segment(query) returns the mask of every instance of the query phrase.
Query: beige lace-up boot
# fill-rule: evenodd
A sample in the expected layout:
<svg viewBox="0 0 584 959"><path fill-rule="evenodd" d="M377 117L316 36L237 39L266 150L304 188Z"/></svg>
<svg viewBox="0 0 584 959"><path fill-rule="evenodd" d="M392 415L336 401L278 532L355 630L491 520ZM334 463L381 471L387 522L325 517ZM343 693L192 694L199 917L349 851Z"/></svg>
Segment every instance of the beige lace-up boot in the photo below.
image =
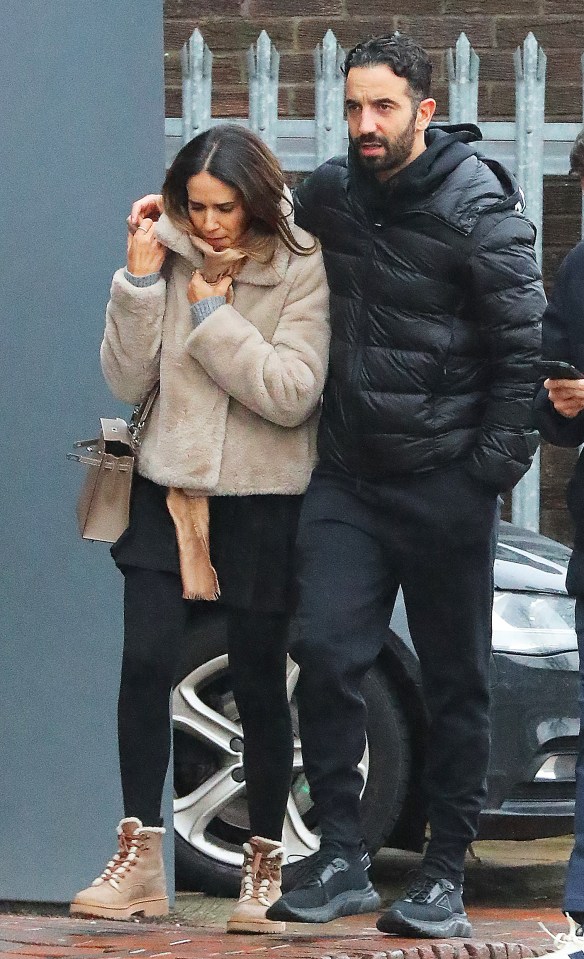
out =
<svg viewBox="0 0 584 959"><path fill-rule="evenodd" d="M266 911L281 895L281 869L284 853L282 843L255 836L243 845L244 855L240 898L227 924L227 932L267 933L278 934L284 933L286 928L285 922L266 920Z"/></svg>
<svg viewBox="0 0 584 959"><path fill-rule="evenodd" d="M119 848L102 873L90 886L77 894L70 905L70 915L90 915L96 917L112 919L127 919L138 912L148 916L168 915L169 908L162 854L162 839L166 829L162 827L143 827L140 820L132 817L121 820L117 829L119 840Z"/></svg>

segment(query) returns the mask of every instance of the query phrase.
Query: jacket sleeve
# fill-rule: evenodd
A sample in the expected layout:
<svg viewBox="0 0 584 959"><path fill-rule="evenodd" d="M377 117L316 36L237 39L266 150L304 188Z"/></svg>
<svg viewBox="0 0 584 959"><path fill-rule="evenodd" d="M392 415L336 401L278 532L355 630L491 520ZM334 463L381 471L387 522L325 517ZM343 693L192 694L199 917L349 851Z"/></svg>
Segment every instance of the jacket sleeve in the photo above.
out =
<svg viewBox="0 0 584 959"><path fill-rule="evenodd" d="M569 361L581 369L584 364L584 241L571 250L561 265L556 278L552 295L544 313L542 326L543 354L546 358ZM534 399L534 421L542 437L554 445L565 447L576 447L584 442L584 410L573 418L565 417L556 411L549 400L548 391L540 384Z"/></svg>
<svg viewBox="0 0 584 959"><path fill-rule="evenodd" d="M287 274L289 288L284 306L271 342L266 341L260 331L231 305L220 306L188 335L187 349L222 389L242 404L265 419L284 427L294 427L306 420L316 407L323 390L327 366L330 331L328 320L328 294L321 254L317 252L307 257L296 257Z"/></svg>
<svg viewBox="0 0 584 959"><path fill-rule="evenodd" d="M532 423L532 401L537 378L536 363L541 354L541 318L545 308L545 296L534 250L534 229L530 222L519 214L511 213L498 221L479 241L470 257L470 295L468 305L471 320L478 322L486 348L486 358L490 368L490 381L481 427L467 464L468 471L479 480L500 492L513 488L529 468L538 444L538 438Z"/></svg>
<svg viewBox="0 0 584 959"><path fill-rule="evenodd" d="M105 330L100 352L102 371L111 390L118 399L131 404L139 403L154 385L159 377L159 372L162 325L166 301L166 281L161 277L152 286L138 287L131 284L124 275L124 270L120 269L114 275L107 309Z"/></svg>

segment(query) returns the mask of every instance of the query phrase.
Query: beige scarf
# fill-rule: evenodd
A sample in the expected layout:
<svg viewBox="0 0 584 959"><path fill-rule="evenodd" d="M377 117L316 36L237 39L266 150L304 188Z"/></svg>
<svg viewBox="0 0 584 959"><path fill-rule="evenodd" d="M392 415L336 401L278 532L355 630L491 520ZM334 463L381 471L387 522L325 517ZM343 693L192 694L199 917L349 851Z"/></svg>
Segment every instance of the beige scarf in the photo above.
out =
<svg viewBox="0 0 584 959"><path fill-rule="evenodd" d="M218 579L210 558L209 535L209 503L207 497L188 494L185 490L172 487L167 492L167 506L175 526L183 591L183 598L191 600L216 600L220 594ZM205 241L195 236L190 236L191 243L203 253L204 258L201 273L204 280L211 285L215 285L227 275L234 277L241 271L246 255L242 251L231 249L216 251ZM231 285L227 292L226 299L229 304L233 302L233 290Z"/></svg>

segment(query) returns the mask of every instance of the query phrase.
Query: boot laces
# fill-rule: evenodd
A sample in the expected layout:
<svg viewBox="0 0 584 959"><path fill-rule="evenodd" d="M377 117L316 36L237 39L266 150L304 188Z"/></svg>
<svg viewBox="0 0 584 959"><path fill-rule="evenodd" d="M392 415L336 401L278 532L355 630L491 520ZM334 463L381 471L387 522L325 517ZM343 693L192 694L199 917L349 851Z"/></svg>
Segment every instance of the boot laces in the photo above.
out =
<svg viewBox="0 0 584 959"><path fill-rule="evenodd" d="M271 882L278 879L283 853L282 848L276 848L268 852L257 850L248 843L244 843L243 890L239 901L247 901L255 897L265 908L271 905L268 896Z"/></svg>
<svg viewBox="0 0 584 959"><path fill-rule="evenodd" d="M569 928L567 933L554 934L546 927L544 923L540 922L538 924L550 937L553 942L553 947L556 951L575 944L580 946L584 945L584 931L581 925L578 925L568 912L566 918L569 924Z"/></svg>
<svg viewBox="0 0 584 959"><path fill-rule="evenodd" d="M130 835L123 832L119 834L119 846L118 851L107 864L105 868L99 877L95 879L92 885L97 886L107 882L117 889L127 873L137 860L141 849L141 844L142 836L134 834Z"/></svg>

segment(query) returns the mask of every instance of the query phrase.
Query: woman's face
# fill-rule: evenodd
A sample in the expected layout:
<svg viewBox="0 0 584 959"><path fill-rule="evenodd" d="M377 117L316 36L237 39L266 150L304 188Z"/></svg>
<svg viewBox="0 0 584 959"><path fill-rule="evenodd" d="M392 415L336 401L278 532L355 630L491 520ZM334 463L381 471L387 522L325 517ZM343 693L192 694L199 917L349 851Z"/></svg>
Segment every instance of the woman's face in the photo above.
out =
<svg viewBox="0 0 584 959"><path fill-rule="evenodd" d="M205 171L191 176L187 183L188 205L189 217L196 234L211 245L215 251L219 251L235 246L247 229L248 221L240 191L224 183Z"/></svg>

